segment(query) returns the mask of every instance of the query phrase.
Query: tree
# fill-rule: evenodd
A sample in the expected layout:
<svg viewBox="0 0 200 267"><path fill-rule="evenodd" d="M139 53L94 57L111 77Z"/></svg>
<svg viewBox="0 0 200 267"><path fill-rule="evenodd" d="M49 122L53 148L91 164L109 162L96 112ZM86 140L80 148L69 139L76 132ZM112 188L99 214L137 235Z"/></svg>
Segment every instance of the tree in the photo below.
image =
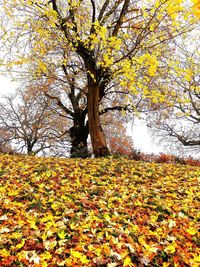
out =
<svg viewBox="0 0 200 267"><path fill-rule="evenodd" d="M66 142L69 148L69 136L67 140L66 138L64 124L62 120L58 116L58 115L52 112L51 102L43 97L38 90L35 90L34 87L29 87L25 92L19 89L16 95L8 96L4 96L4 102L0 104L1 109L0 118L0 126L7 134L7 138L3 140L8 144L11 143L16 146L16 150L22 152L29 154L36 154L40 153L44 154L46 153L56 155L60 155L62 149L63 154L63 143L65 143L65 149L66 149ZM67 151L65 150L65 154Z"/></svg>
<svg viewBox="0 0 200 267"><path fill-rule="evenodd" d="M177 53L171 60L171 69L168 75L168 85L172 94L175 96L168 103L164 103L148 118L149 124L156 136L160 136L161 140L168 140L168 146L176 147L177 148L182 146L187 147L191 150L198 151L200 146L200 77L199 72L200 68L199 59L199 44L196 40L196 36L198 39L198 33L194 32L182 39L180 39L177 48ZM189 48L186 44L187 39L191 39Z"/></svg>
<svg viewBox="0 0 200 267"><path fill-rule="evenodd" d="M11 144L10 143L10 133L3 128L0 128L0 153L14 153L14 149L13 151Z"/></svg>
<svg viewBox="0 0 200 267"><path fill-rule="evenodd" d="M51 76L51 81L47 80L46 82L42 83L42 81L37 81L37 88L41 88L41 93L43 93L50 99L54 102L57 107L55 111L58 115L66 119L66 123L69 125L69 129L66 133L70 136L71 142L70 157L80 157L84 158L89 156L90 152L89 154L87 143L87 139L89 138L89 129L86 115L87 117L86 93L78 84L76 80L76 76L74 73L72 81L73 82L67 81L70 86L70 90L67 89L65 84L63 89L63 82L64 76L60 82L56 76L53 80ZM100 112L102 125L104 131L105 131L107 143L111 153L118 154L122 154L127 155L131 153L133 146L131 137L127 137L125 125L127 123L127 119L130 117L125 114L122 117L120 111L124 110L124 112L130 111L129 108L118 102L118 106L114 105L114 99L110 99L107 94L106 100L102 104ZM118 110L114 113L113 110ZM56 87L56 90L52 89ZM120 101L123 102L123 99Z"/></svg>
<svg viewBox="0 0 200 267"><path fill-rule="evenodd" d="M55 110L57 110L57 114L65 120L68 127L68 132L65 132L69 135L71 144L70 155L72 157L80 157L84 158L89 156L88 152L87 141L89 130L87 119L86 90L83 85L82 88L79 84L81 72L79 67L73 61L73 65L66 66L62 66L62 73L61 71L55 75L55 71L50 73L52 74L44 80L37 79L34 85L41 89L41 92L55 104Z"/></svg>
<svg viewBox="0 0 200 267"><path fill-rule="evenodd" d="M124 156L128 156L132 155L134 148L132 137L127 133L127 129L126 125L128 120L130 119L129 116L121 116L120 111L116 111L114 112L106 113L103 115L104 117L102 121L102 126L106 136L109 149L111 153L111 154Z"/></svg>
<svg viewBox="0 0 200 267"><path fill-rule="evenodd" d="M37 75L48 72L48 63L53 61L65 66L74 59L80 61L85 75L87 87L87 102L88 122L94 154L96 156L103 156L109 154L104 133L101 126L99 106L110 84L115 84L117 89L128 91L127 102L131 106L132 95L136 95L142 91L143 97L158 99L159 93L154 90L149 90L148 83L159 74L158 70L162 67L161 59L171 53L173 44L170 40L191 29L190 25L195 19L190 17L189 8L185 8L181 1L164 0L150 1L136 1L124 0L112 1L108 0L102 1L87 0L83 1L60 1L56 0L44 1L29 1L25 3L18 0L13 0L8 3L4 2L3 7L7 19L2 20L3 44L11 46L18 43L14 48L16 57L13 61L7 56L3 61L10 67L27 63L32 64L33 60L38 66ZM64 60L59 55L58 50L66 51ZM39 56L34 59L29 55L33 52ZM10 24L6 22L10 18L11 28L9 32ZM18 15L23 13L23 16Z"/></svg>

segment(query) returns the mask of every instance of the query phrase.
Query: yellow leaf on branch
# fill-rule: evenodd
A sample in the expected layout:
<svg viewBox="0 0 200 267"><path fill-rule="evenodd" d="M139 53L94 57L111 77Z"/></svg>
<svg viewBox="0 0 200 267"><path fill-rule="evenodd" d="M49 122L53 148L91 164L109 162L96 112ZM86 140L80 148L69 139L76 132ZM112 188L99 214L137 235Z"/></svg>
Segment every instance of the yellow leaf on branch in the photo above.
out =
<svg viewBox="0 0 200 267"><path fill-rule="evenodd" d="M194 15L198 17L199 19L200 17L200 0L192 0L193 4L194 4L192 10L193 8L193 11Z"/></svg>

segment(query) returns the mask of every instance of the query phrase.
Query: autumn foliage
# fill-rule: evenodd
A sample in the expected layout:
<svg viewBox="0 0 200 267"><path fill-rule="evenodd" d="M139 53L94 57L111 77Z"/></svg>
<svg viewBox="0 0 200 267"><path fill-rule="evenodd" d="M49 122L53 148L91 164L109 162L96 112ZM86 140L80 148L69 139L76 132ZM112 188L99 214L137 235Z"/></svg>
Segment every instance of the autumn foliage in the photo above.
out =
<svg viewBox="0 0 200 267"><path fill-rule="evenodd" d="M187 266L198 267L200 263L199 247L200 243L199 223L200 217L199 201L200 197L199 179L200 171L198 167L179 165L137 162L132 160L107 158L78 160L79 159L63 159L0 155L0 162L0 253L0 266L27 266L32 267L75 266L144 266L183 267Z"/></svg>
<svg viewBox="0 0 200 267"><path fill-rule="evenodd" d="M130 153L129 158L138 161L148 162L161 163L179 164L186 165L196 166L200 167L200 160L196 158L196 159L191 156L187 157L181 157L169 154L161 153L159 155L151 154L146 154L139 151L133 149L131 155Z"/></svg>

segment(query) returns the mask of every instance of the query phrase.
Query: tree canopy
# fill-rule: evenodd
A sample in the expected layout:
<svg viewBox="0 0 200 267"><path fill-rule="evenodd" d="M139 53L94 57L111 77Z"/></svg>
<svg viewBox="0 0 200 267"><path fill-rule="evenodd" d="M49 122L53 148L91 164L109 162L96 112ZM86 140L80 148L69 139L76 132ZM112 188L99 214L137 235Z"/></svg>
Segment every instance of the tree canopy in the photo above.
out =
<svg viewBox="0 0 200 267"><path fill-rule="evenodd" d="M65 134L68 129L65 120L61 119L59 115L54 112L54 108L51 101L43 96L37 89L32 86L32 87L18 89L16 93L9 96L5 96L3 100L0 104L1 111L0 116L0 126L2 130L1 133L4 146L9 145L15 148L15 151L34 155L39 153L45 155L65 155L69 148L69 135Z"/></svg>
<svg viewBox="0 0 200 267"><path fill-rule="evenodd" d="M189 31L194 27L199 14L199 1L194 1L190 3L180 0L175 1L169 0L156 0L136 1L124 0L112 1L108 0L102 1L94 1L90 0L80 1L45 0L31 1L12 0L8 2L2 1L3 14L1 29L2 44L6 53L2 61L2 65L6 66L8 70L13 68L19 72L19 67L24 66L24 74L19 74L25 77L27 73L35 78L48 76L52 71L58 75L60 69L78 62L81 70L80 83L82 88L86 88L88 123L93 149L95 156L102 156L109 153L104 134L102 130L99 111L101 102L111 89L117 104L110 109L119 109L119 103L124 100L123 105L120 109L128 107L134 109L134 101L139 96L143 99L149 99L154 103L164 102L166 87L161 88L164 77L166 61L171 57L176 46L173 41L179 36Z"/></svg>

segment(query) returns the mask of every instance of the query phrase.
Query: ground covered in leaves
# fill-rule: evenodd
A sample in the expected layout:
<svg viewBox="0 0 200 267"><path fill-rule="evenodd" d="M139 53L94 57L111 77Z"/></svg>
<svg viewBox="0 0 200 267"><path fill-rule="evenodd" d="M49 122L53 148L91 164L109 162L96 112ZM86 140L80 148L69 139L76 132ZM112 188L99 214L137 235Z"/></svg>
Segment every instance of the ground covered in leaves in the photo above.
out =
<svg viewBox="0 0 200 267"><path fill-rule="evenodd" d="M0 266L32 266L37 267L70 266L156 266L170 267L189 266L196 267L200 266L200 234L198 230L200 225L200 167L137 162L121 158L117 159L110 158L78 160L0 155Z"/></svg>

